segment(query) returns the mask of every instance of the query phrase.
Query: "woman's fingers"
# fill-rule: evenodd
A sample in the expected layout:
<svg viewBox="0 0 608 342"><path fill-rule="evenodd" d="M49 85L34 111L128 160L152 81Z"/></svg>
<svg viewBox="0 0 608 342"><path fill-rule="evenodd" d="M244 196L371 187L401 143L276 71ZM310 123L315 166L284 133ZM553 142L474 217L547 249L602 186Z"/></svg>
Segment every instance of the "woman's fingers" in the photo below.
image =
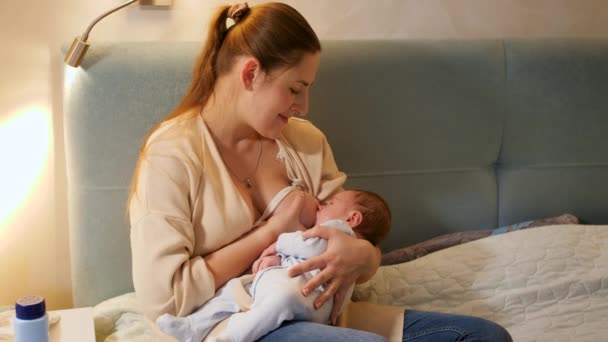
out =
<svg viewBox="0 0 608 342"><path fill-rule="evenodd" d="M314 227L307 230L303 232L302 233L303 238L310 238L317 237L322 238L328 240L333 229L335 231L336 229L326 227L318 225Z"/></svg>
<svg viewBox="0 0 608 342"><path fill-rule="evenodd" d="M309 259L303 262L292 267L288 270L288 274L291 278L313 270L319 269L323 269L326 267L326 263L323 257L318 256Z"/></svg>
<svg viewBox="0 0 608 342"><path fill-rule="evenodd" d="M330 320L333 325L335 325L338 317L343 304L349 291L350 285L346 284L345 284L339 288L336 293L334 297L334 303L330 317Z"/></svg>
<svg viewBox="0 0 608 342"><path fill-rule="evenodd" d="M306 283L302 289L302 293L306 296L314 290L320 286L327 286L331 282L335 282L337 278L334 278L334 274L327 268L320 272L314 277L306 282Z"/></svg>
<svg viewBox="0 0 608 342"><path fill-rule="evenodd" d="M325 286L325 290L321 293L319 295L315 300L314 305L315 309L319 308L329 300L332 298L339 288L342 281L334 279L331 283L330 283Z"/></svg>

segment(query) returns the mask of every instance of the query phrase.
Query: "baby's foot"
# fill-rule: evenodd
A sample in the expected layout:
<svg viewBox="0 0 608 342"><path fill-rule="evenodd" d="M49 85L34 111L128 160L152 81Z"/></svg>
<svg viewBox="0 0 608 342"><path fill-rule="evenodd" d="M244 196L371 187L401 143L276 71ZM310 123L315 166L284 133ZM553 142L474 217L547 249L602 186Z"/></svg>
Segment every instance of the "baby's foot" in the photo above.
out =
<svg viewBox="0 0 608 342"><path fill-rule="evenodd" d="M193 341L194 331L191 329L190 322L187 317L178 317L168 314L164 314L157 318L156 323L163 332L176 338L179 342Z"/></svg>

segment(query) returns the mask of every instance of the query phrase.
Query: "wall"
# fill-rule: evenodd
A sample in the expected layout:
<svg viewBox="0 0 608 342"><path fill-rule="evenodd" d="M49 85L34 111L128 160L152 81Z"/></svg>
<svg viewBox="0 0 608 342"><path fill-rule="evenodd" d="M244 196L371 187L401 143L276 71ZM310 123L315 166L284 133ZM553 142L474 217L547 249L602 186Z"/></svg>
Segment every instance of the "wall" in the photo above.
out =
<svg viewBox="0 0 608 342"><path fill-rule="evenodd" d="M62 72L60 46L82 32L93 18L121 2L112 0L94 1L66 0L46 1L24 0L0 0L0 41L2 45L0 56L0 154L2 161L0 172L0 304L9 304L22 295L36 293L46 296L50 309L71 307L68 234L66 207L66 190L61 93L62 89ZM291 0L286 2L297 8L307 17L322 39L383 39L412 38L453 39L520 37L608 37L608 1L600 0ZM176 0L172 10L141 9L136 4L101 21L92 32L89 42L104 41L181 40L200 40L205 34L205 25L212 11L221 1ZM261 1L248 1L252 6Z"/></svg>

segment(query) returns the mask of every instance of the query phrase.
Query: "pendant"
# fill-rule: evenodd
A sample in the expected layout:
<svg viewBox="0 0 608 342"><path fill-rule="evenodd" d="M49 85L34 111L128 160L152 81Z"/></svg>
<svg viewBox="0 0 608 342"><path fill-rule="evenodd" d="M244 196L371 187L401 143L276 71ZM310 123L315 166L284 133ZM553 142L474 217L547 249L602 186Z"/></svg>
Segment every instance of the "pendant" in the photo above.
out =
<svg viewBox="0 0 608 342"><path fill-rule="evenodd" d="M252 185L250 179L246 179L244 182L244 184L247 189L251 189L252 187Z"/></svg>

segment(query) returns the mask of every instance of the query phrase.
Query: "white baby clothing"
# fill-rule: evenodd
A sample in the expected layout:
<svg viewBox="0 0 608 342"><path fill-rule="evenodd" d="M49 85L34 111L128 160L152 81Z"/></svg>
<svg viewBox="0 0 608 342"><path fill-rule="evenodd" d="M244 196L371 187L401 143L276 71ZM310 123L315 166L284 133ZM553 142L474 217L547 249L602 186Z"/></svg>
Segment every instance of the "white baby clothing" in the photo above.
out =
<svg viewBox="0 0 608 342"><path fill-rule="evenodd" d="M206 340L219 342L228 341L240 342L255 341L281 325L286 320L303 320L325 324L329 322L329 318L333 305L333 300L328 301L318 309L314 309L313 304L319 293L323 291L323 287L317 288L306 297L301 294L301 290L307 281L321 271L315 270L293 278L286 275L289 268L309 258L322 254L327 249L327 240L320 238L304 239L300 231L291 233L284 233L279 236L276 245L277 255L281 256L281 265L267 268L256 274L248 290L253 302L250 308L239 307L236 296L240 295L236 290L241 286L239 278L232 279L217 292L215 296L196 311L187 317L179 318L166 314L159 317L157 323L164 332L177 337L180 341L197 342L202 341L218 323L229 317L227 325L219 336L210 337ZM343 220L330 220L320 225L338 229L354 237L353 229ZM354 286L349 289L345 303L350 298Z"/></svg>

